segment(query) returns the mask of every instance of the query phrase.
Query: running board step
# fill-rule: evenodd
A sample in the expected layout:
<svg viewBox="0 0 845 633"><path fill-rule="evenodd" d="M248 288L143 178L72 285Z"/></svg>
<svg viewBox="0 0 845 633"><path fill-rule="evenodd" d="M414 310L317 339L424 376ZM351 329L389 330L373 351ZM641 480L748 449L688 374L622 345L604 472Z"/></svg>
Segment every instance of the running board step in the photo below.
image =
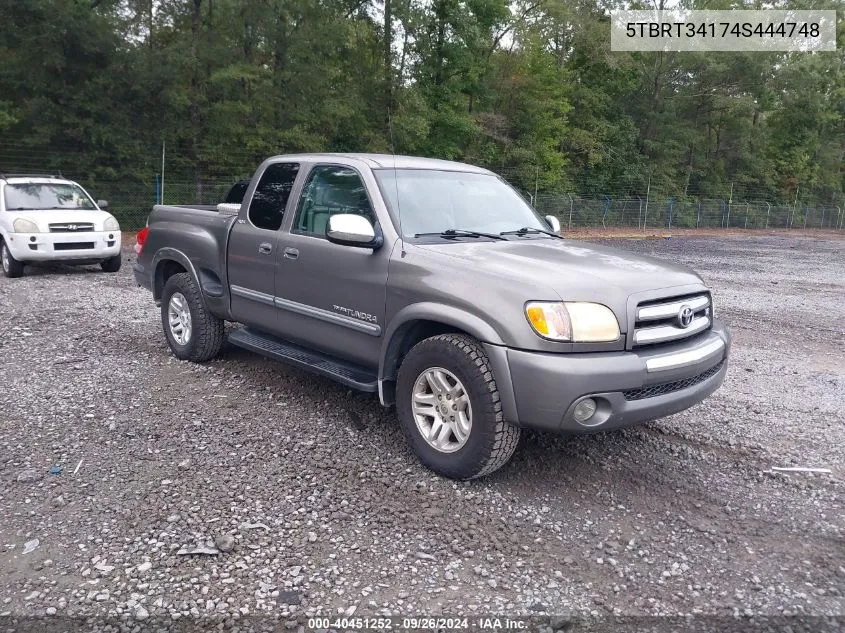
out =
<svg viewBox="0 0 845 633"><path fill-rule="evenodd" d="M353 389L366 392L377 392L377 375L365 368L266 334L247 328L241 328L231 333L228 338L229 342L239 347L294 366L325 376Z"/></svg>

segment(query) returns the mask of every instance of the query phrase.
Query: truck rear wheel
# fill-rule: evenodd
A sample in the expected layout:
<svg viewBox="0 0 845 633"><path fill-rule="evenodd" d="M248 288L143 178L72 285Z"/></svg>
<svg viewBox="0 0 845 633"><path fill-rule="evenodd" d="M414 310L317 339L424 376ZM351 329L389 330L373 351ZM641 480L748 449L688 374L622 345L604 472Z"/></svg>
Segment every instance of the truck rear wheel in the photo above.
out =
<svg viewBox="0 0 845 633"><path fill-rule="evenodd" d="M459 334L443 334L423 340L410 350L400 367L397 380L397 414L413 450L427 467L447 477L464 480L484 476L497 470L509 461L519 441L520 429L504 420L499 392L486 355L480 343L470 336Z"/></svg>
<svg viewBox="0 0 845 633"><path fill-rule="evenodd" d="M5 242L0 237L0 260L4 274L8 278L17 278L23 275L24 264L13 257Z"/></svg>
<svg viewBox="0 0 845 633"><path fill-rule="evenodd" d="M162 324L168 344L176 357L182 360L189 360L195 362L203 362L215 357L221 349L224 339L224 322L209 311L202 298L200 290L189 273L177 273L168 279L163 289L161 307Z"/></svg>

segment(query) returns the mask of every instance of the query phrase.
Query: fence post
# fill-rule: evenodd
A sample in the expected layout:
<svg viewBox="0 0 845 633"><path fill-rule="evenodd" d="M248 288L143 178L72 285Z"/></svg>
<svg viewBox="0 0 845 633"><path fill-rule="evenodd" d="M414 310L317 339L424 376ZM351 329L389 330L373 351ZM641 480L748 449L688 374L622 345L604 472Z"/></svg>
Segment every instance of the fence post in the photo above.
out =
<svg viewBox="0 0 845 633"><path fill-rule="evenodd" d="M822 209L822 215L820 227L822 230L824 227L824 221L825 217L826 209L824 206Z"/></svg>
<svg viewBox="0 0 845 633"><path fill-rule="evenodd" d="M768 229L770 212L771 208L771 204L770 203L766 203L767 205L767 215L765 228Z"/></svg>
<svg viewBox="0 0 845 633"><path fill-rule="evenodd" d="M747 229L748 221L749 208L749 204L747 201L746 206L746 213L745 218L744 229L748 230Z"/></svg>
<svg viewBox="0 0 845 633"><path fill-rule="evenodd" d="M645 231L647 223L648 206L649 202L650 188L650 178L649 176L647 188L647 192L645 204L645 213L644 217L642 230Z"/></svg>
<svg viewBox="0 0 845 633"><path fill-rule="evenodd" d="M671 230L673 211L674 201L672 197L669 197L668 202L669 207L668 224L668 229Z"/></svg>
<svg viewBox="0 0 845 633"><path fill-rule="evenodd" d="M730 195L728 203L727 212L727 218L725 228L729 228L730 216L731 212L732 200L732 196L734 184L733 181L731 184Z"/></svg>
<svg viewBox="0 0 845 633"><path fill-rule="evenodd" d="M568 227L571 231L572 226L573 204L573 198L572 198L571 194L567 194L570 200L570 205L569 216Z"/></svg>
<svg viewBox="0 0 845 633"><path fill-rule="evenodd" d="M842 211L840 207L837 207L838 211L838 218L842 216ZM840 219L839 224L839 228L842 229L842 222Z"/></svg>
<svg viewBox="0 0 845 633"><path fill-rule="evenodd" d="M697 213L696 228L699 228L701 216L701 200L699 197L697 205Z"/></svg>
<svg viewBox="0 0 845 633"><path fill-rule="evenodd" d="M642 198L639 196L637 196L639 202L638 215L638 223L637 227L639 231L641 227L642 213Z"/></svg>
<svg viewBox="0 0 845 633"><path fill-rule="evenodd" d="M803 228L806 229L809 213L809 209L810 208L805 205L804 210L804 223Z"/></svg>
<svg viewBox="0 0 845 633"><path fill-rule="evenodd" d="M160 204L164 205L164 190L165 168L165 152L166 144L164 140L162 142L161 169L160 194Z"/></svg>

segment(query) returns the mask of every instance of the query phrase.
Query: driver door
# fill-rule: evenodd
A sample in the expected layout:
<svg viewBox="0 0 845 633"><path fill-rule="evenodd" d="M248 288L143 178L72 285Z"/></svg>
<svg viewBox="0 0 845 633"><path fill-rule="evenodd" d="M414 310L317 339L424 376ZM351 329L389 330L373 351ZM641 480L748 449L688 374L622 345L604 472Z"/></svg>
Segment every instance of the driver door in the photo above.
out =
<svg viewBox="0 0 845 633"><path fill-rule="evenodd" d="M376 250L330 243L326 237L326 226L331 215L349 213L361 215L376 226L377 220L364 179L355 168L333 164L318 164L311 167L296 205L289 232L281 234L276 282L277 306L280 310L280 327L287 337L323 351L368 366L377 366L383 334L387 277L390 248Z"/></svg>

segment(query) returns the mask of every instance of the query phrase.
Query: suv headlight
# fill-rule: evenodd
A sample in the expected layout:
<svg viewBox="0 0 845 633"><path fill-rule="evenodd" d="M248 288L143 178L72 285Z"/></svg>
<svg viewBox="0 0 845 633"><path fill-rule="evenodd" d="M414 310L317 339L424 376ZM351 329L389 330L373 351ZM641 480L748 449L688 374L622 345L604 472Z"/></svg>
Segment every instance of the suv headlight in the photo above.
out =
<svg viewBox="0 0 845 633"><path fill-rule="evenodd" d="M105 220L104 227L104 231L119 231L120 229L118 221L112 216L110 216Z"/></svg>
<svg viewBox="0 0 845 633"><path fill-rule="evenodd" d="M601 304L585 302L531 302L525 305L525 314L534 331L544 338L560 341L575 342L608 342L617 340L621 334L616 317L610 309Z"/></svg>
<svg viewBox="0 0 845 633"><path fill-rule="evenodd" d="M13 231L16 233L39 233L40 231L36 223L30 220L23 218L18 218L13 221Z"/></svg>

